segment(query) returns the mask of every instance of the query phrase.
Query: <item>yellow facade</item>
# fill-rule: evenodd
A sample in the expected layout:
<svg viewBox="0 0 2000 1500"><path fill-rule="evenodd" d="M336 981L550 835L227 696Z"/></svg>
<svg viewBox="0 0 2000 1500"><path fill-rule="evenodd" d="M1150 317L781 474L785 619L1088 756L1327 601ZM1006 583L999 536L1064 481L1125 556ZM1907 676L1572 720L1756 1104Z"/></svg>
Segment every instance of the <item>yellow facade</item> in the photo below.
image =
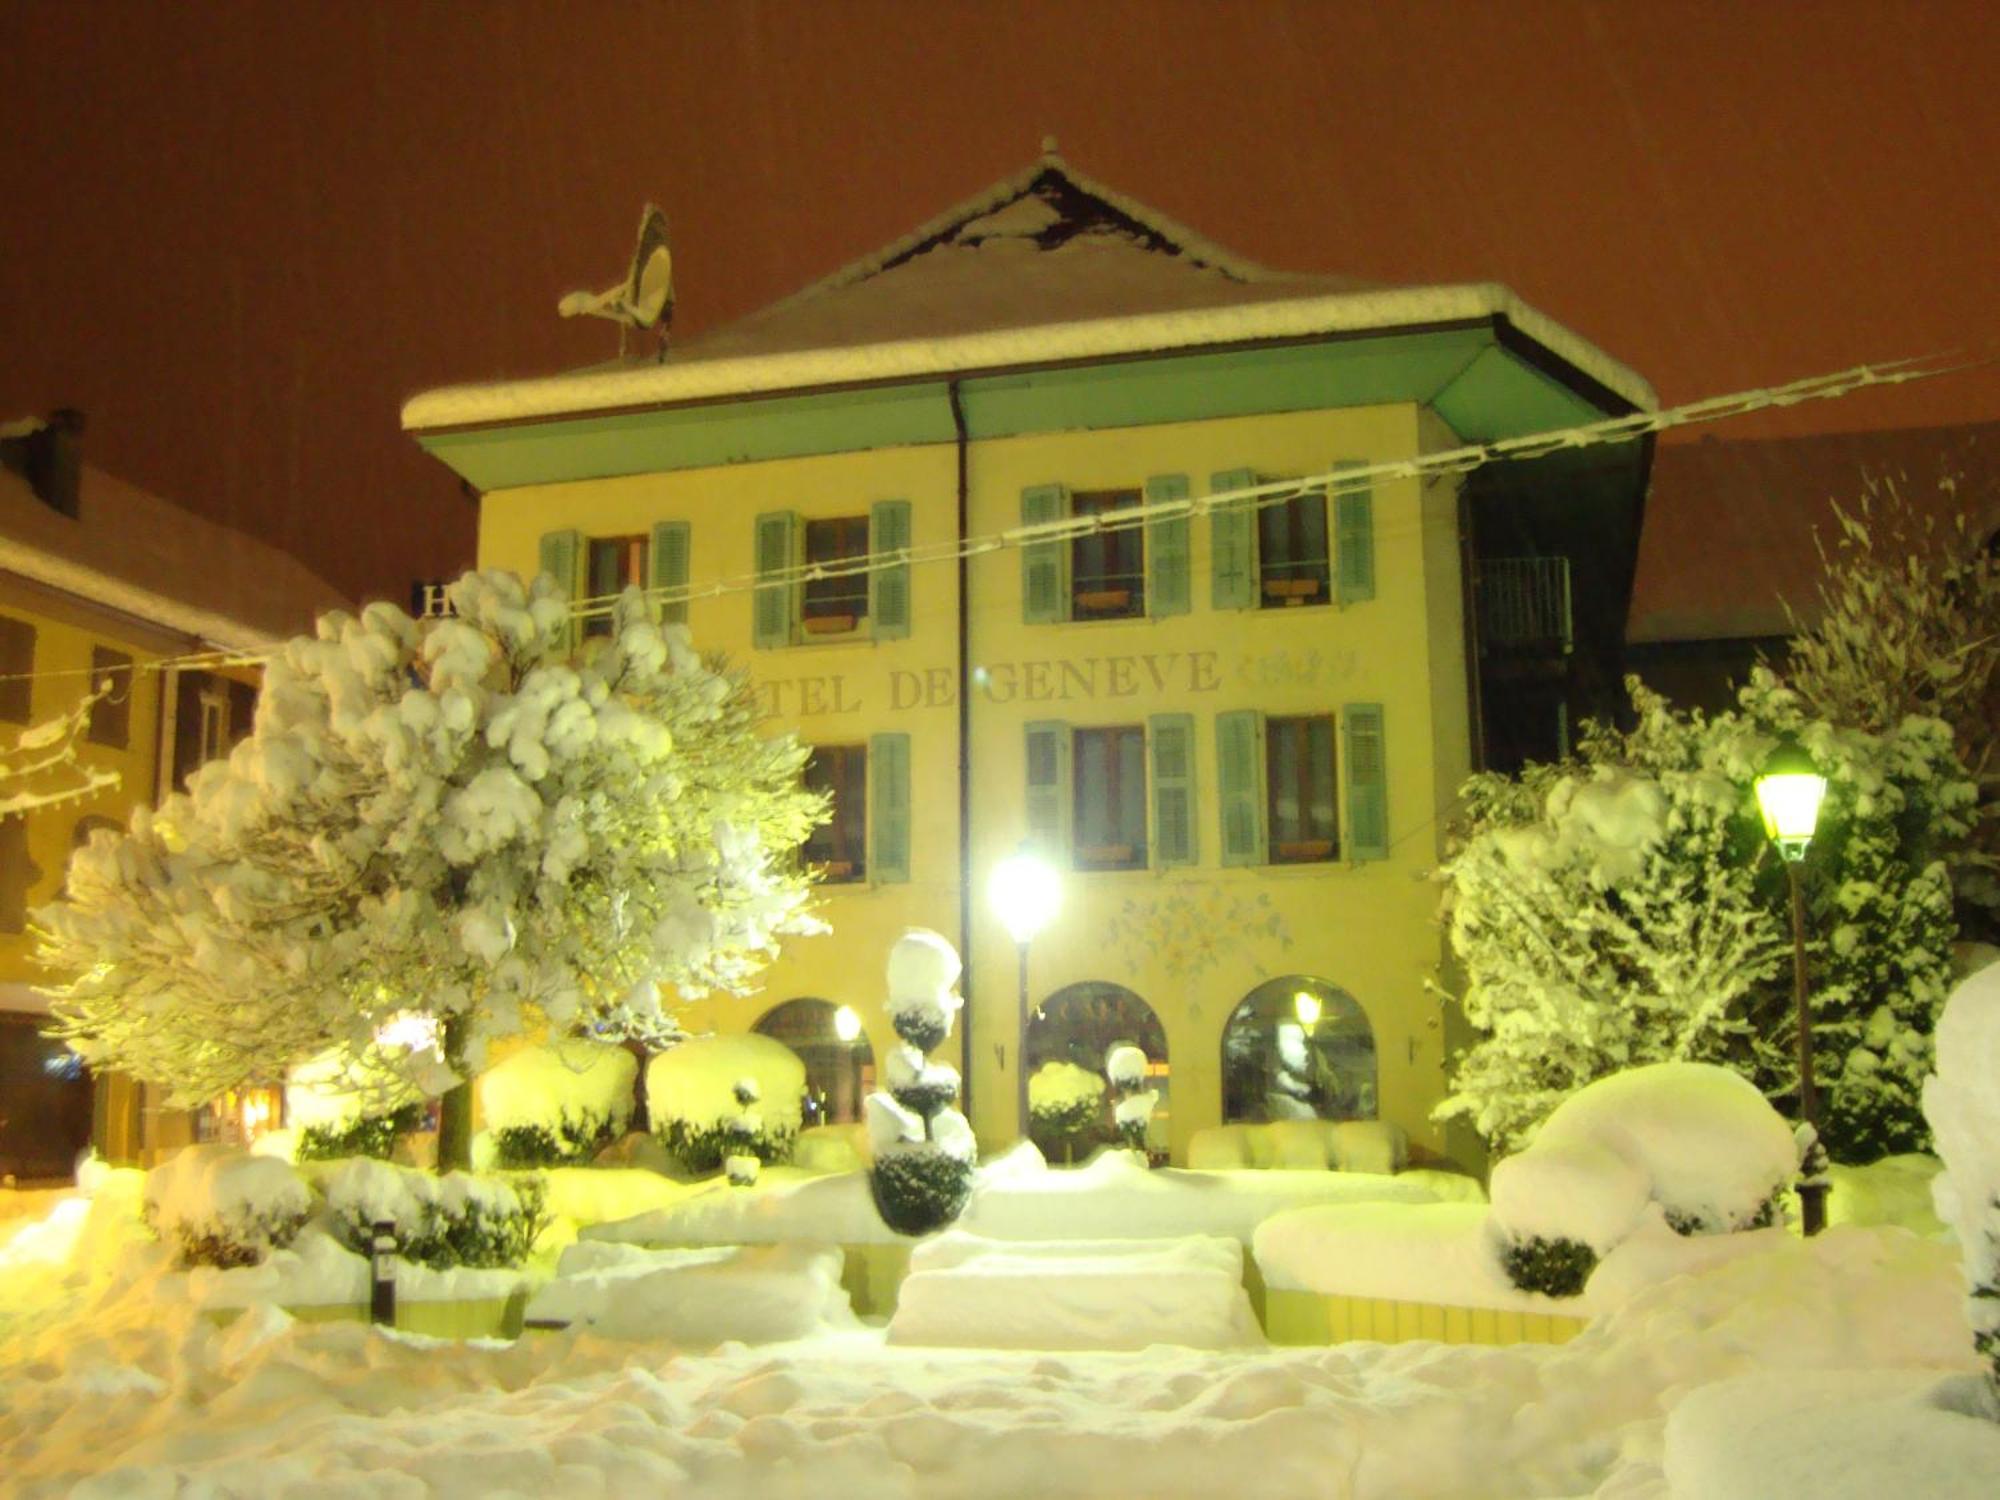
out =
<svg viewBox="0 0 2000 1500"><path fill-rule="evenodd" d="M908 882L823 887L829 935L790 942L754 997L701 1000L688 1010L691 1027L744 1030L773 1005L805 996L853 1006L879 1057L893 1041L882 1007L883 960L897 933L913 923L942 930L968 954L969 1033L962 1042L974 1128L989 1148L1020 1135L1017 952L986 903L986 876L1026 835L1026 726L1143 726L1155 714L1193 717L1196 860L1179 868L1064 873L1062 911L1029 952L1031 1005L1081 981L1113 982L1139 994L1159 1016L1167 1039L1172 1157L1183 1161L1192 1132L1222 1120L1222 1032L1244 996L1269 979L1304 975L1344 990L1361 1005L1374 1035L1381 1117L1405 1128L1419 1155L1441 1155L1445 1143L1427 1117L1443 1088L1443 1027L1428 985L1441 958L1436 889L1424 879L1438 855L1442 812L1471 764L1456 481L1378 483L1373 490L1374 597L1295 608L1215 609L1210 596L1212 522L1191 521L1190 610L1160 618L1024 623L1022 556L1011 547L969 561L963 619L971 698L968 720L969 849L960 850L959 569L950 561L914 567L908 637L877 642L865 632L761 649L754 644L750 592L698 597L703 584L755 575L755 517L782 508L808 519L864 515L879 500L909 501L915 549L957 537L960 447L947 441L494 489L483 498L479 563L534 573L544 535L564 527L595 538L643 534L662 521L687 521L694 639L746 668L780 727L815 745L863 744L879 733L909 734L912 819ZM1183 475L1197 497L1227 470L1288 477L1414 456L1460 440L1422 405L1403 402L972 439L964 444L966 534L986 537L1020 525L1026 488L1133 489L1160 475ZM1228 868L1220 862L1215 716L1234 710L1337 716L1351 704L1380 705L1387 765L1387 858ZM971 930L961 926L961 897L970 881Z"/></svg>

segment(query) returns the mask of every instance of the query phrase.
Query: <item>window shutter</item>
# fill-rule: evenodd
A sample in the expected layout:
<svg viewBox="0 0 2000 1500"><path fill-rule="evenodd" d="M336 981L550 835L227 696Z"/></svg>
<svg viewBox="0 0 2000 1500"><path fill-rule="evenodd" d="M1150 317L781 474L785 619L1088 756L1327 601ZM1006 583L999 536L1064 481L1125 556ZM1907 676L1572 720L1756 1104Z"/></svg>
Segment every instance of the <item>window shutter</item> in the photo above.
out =
<svg viewBox="0 0 2000 1500"><path fill-rule="evenodd" d="M1372 518L1372 489L1364 483L1359 488L1348 488L1344 485L1335 496L1337 576L1337 598L1342 604L1375 598L1375 577ZM1366 467L1358 461L1345 461L1336 464L1336 470Z"/></svg>
<svg viewBox="0 0 2000 1500"><path fill-rule="evenodd" d="M1217 746L1217 771L1221 817L1221 863L1226 866L1260 865L1268 862L1264 774L1264 716L1252 710L1219 713L1216 718Z"/></svg>
<svg viewBox="0 0 2000 1500"><path fill-rule="evenodd" d="M649 586L655 590L683 590L689 581L690 541L690 524L684 521L657 522L652 531ZM686 623L688 616L687 600L680 598L662 603L662 619L669 623Z"/></svg>
<svg viewBox="0 0 2000 1500"><path fill-rule="evenodd" d="M550 576L568 599L573 609L583 592L582 569L585 552L581 532L571 529L546 533L540 538L539 567L541 572ZM566 649L574 650L578 639L578 623L573 615L565 627L563 641Z"/></svg>
<svg viewBox="0 0 2000 1500"><path fill-rule="evenodd" d="M1154 867L1160 868L1198 864L1194 770L1194 722L1191 714L1155 715L1149 721L1154 828L1152 842Z"/></svg>
<svg viewBox="0 0 2000 1500"><path fill-rule="evenodd" d="M1255 510L1246 503L1224 506L1211 511L1212 547L1212 604L1215 609L1247 609L1256 603ZM1240 469L1214 473L1210 479L1211 494L1248 488L1257 482L1252 470Z"/></svg>
<svg viewBox="0 0 2000 1500"><path fill-rule="evenodd" d="M1348 779L1348 840L1350 857L1355 860L1386 860L1389 854L1385 750L1382 707L1378 704L1348 704L1342 713L1345 733L1344 755Z"/></svg>
<svg viewBox="0 0 2000 1500"><path fill-rule="evenodd" d="M1026 796L1027 830L1030 843L1052 860L1067 861L1069 855L1070 771L1071 734L1067 723L1042 720L1026 725Z"/></svg>
<svg viewBox="0 0 2000 1500"><path fill-rule="evenodd" d="M755 521L754 544L755 569L760 581L753 595L753 644L759 648L780 647L791 643L799 613L799 583L795 580L761 581L782 574L796 565L798 525L796 513L788 511L759 514Z"/></svg>
<svg viewBox="0 0 2000 1500"><path fill-rule="evenodd" d="M910 736L905 732L872 735L869 745L868 872L876 883L907 883L910 878Z"/></svg>
<svg viewBox="0 0 2000 1500"><path fill-rule="evenodd" d="M1184 515L1148 521L1145 530L1146 601L1148 615L1156 617L1187 613L1190 608L1190 519ZM1147 505L1186 499L1190 493L1186 475L1165 475L1148 478L1144 494Z"/></svg>
<svg viewBox="0 0 2000 1500"><path fill-rule="evenodd" d="M902 639L910 635L911 571L908 561L902 561L869 573L869 612L874 639ZM911 506L906 500L877 501L871 508L869 550L878 562L884 554L907 550L911 541Z"/></svg>
<svg viewBox="0 0 2000 1500"><path fill-rule="evenodd" d="M1029 543L1022 548L1023 568L1023 618L1025 623L1050 623L1065 620L1069 614L1069 571L1070 545L1067 539ZM1035 525L1060 520L1069 513L1068 492L1062 485L1031 486L1022 491L1022 524Z"/></svg>

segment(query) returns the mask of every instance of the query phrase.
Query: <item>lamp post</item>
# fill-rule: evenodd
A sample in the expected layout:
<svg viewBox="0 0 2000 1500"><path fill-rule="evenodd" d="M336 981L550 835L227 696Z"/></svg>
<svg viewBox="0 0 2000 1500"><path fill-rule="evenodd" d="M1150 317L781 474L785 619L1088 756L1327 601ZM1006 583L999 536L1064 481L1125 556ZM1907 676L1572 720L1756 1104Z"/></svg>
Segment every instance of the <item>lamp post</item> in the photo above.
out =
<svg viewBox="0 0 2000 1500"><path fill-rule="evenodd" d="M1025 847L996 866L990 879L989 894L994 910L1016 944L1018 957L1019 1007L1016 1057L1018 1126L1025 1136L1028 1123L1028 1093L1025 1067L1029 1001L1028 957L1032 941L1054 916L1061 900L1058 874L1049 863Z"/></svg>
<svg viewBox="0 0 2000 1500"><path fill-rule="evenodd" d="M1783 856L1789 889L1794 954L1794 982L1801 1116L1818 1142L1822 1125L1813 1071L1812 1039L1805 953L1804 910L1799 866L1814 834L1827 783L1803 748L1789 736L1781 740L1756 779L1755 788L1767 834ZM1824 1229L1827 1183L1810 1170L1799 1185L1803 1232L1810 1237Z"/></svg>

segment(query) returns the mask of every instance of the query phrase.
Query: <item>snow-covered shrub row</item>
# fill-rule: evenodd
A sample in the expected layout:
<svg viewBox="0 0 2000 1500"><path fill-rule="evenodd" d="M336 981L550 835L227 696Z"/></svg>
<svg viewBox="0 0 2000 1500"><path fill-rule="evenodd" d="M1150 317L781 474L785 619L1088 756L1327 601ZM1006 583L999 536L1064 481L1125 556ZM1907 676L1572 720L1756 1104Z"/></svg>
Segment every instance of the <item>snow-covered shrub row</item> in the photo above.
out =
<svg viewBox="0 0 2000 1500"><path fill-rule="evenodd" d="M1925 1082L1924 1107L1946 1169L1932 1184L1938 1215L1952 1227L1962 1253L1968 1294L1967 1308L1975 1348L1987 1360L1996 1403L2000 1401L2000 964L1993 964L1964 979L1951 996L1938 1028L1937 1073Z"/></svg>
<svg viewBox="0 0 2000 1500"><path fill-rule="evenodd" d="M388 1161L402 1136L421 1127L425 1113L423 1105L411 1104L384 1115L361 1115L344 1124L310 1124L299 1132L296 1156L299 1161L334 1160L358 1157Z"/></svg>
<svg viewBox="0 0 2000 1500"><path fill-rule="evenodd" d="M211 1145L189 1146L146 1175L142 1213L159 1237L175 1245L183 1264L226 1268L256 1264L272 1249L289 1246L312 1212L312 1193L291 1165L273 1158L248 1155L234 1148Z"/></svg>
<svg viewBox="0 0 2000 1500"><path fill-rule="evenodd" d="M1562 1099L1605 1073L1659 1061L1716 1061L1744 1067L1768 1098L1797 1093L1787 884L1762 832L1752 783L1781 734L1796 735L1830 783L1805 868L1815 1033L1828 1146L1837 1159L1865 1160L1924 1144L1917 1088L1929 1066L1932 1025L1947 988L1953 932L1952 886L1941 854L1971 828L1977 796L1944 722L1910 716L1876 734L1808 718L1795 695L1760 668L1729 713L1683 714L1630 678L1638 725L1629 735L1595 724L1582 734L1578 761L1477 776L1463 788L1469 825L1447 865L1450 940L1469 982L1461 1003L1481 1039L1458 1058L1439 1118L1463 1117L1499 1147L1522 1145Z"/></svg>
<svg viewBox="0 0 2000 1500"><path fill-rule="evenodd" d="M529 1175L505 1180L456 1171L440 1176L359 1158L329 1173L322 1184L335 1234L350 1249L366 1255L372 1247L376 1223L391 1222L399 1255L433 1268L517 1266L524 1261L545 1224L546 1182Z"/></svg>
<svg viewBox="0 0 2000 1500"><path fill-rule="evenodd" d="M492 1136L496 1163L507 1170L587 1163L625 1131L633 1111L637 1059L622 1046L580 1038L567 1038L518 1050L480 1076L475 1086L481 1113Z"/></svg>
<svg viewBox="0 0 2000 1500"><path fill-rule="evenodd" d="M754 1155L766 1165L788 1160L801 1125L806 1070L799 1056L781 1042L756 1033L702 1037L682 1042L652 1059L647 1068L646 1089L653 1128L688 1173L701 1175L720 1170L725 1157L733 1153ZM733 1125L744 1109L736 1100L736 1084L751 1079L759 1092L758 1129L752 1136L741 1138Z"/></svg>
<svg viewBox="0 0 2000 1500"><path fill-rule="evenodd" d="M1490 1183L1492 1240L1513 1282L1522 1289L1570 1296L1581 1290L1596 1262L1628 1237L1654 1207L1666 1223L1683 1235L1733 1232L1775 1224L1778 1198L1798 1168L1797 1148L1791 1130L1751 1083L1722 1066L1671 1062L1614 1074L1580 1090L1551 1114L1529 1147L1495 1166Z"/></svg>
<svg viewBox="0 0 2000 1500"><path fill-rule="evenodd" d="M957 952L943 936L929 929L911 928L893 946L888 963L888 1012L901 1044L890 1052L885 1069L888 1092L869 1095L864 1106L873 1161L868 1181L878 1214L891 1230L906 1235L930 1234L959 1218L970 1196L977 1154L976 1141L967 1119L954 1106L960 1080L955 1069L927 1061L925 1053L948 1037L963 1000L953 989L962 967Z"/></svg>

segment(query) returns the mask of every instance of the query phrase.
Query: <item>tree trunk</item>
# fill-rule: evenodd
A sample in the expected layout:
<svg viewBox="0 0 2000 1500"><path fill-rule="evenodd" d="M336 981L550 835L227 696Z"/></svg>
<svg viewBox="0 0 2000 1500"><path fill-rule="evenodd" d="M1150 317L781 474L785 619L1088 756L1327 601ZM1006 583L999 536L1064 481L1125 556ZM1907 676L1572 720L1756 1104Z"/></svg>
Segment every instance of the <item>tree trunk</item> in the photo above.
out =
<svg viewBox="0 0 2000 1500"><path fill-rule="evenodd" d="M453 1016L445 1020L442 1030L443 1051L447 1062L462 1080L445 1093L440 1100L437 1169L440 1173L456 1170L470 1170L473 1118L473 1087L470 1078L464 1076L464 1043L467 1024L463 1017Z"/></svg>

